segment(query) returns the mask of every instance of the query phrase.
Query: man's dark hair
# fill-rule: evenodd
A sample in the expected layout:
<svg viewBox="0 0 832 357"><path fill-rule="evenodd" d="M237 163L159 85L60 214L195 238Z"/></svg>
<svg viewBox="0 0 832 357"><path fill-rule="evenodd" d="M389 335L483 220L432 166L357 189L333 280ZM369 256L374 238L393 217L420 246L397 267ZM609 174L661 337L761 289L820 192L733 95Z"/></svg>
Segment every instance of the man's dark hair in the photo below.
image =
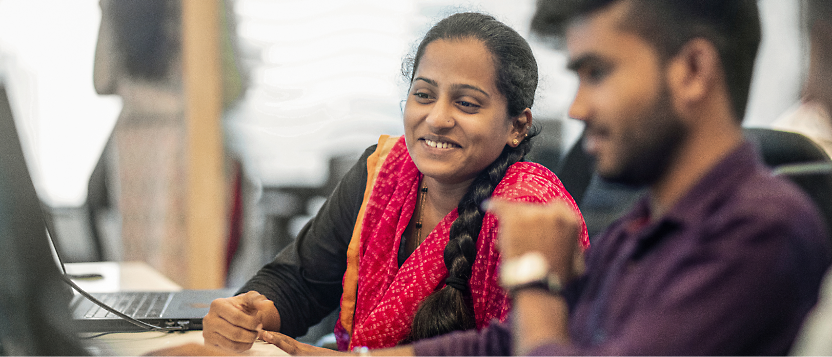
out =
<svg viewBox="0 0 832 357"><path fill-rule="evenodd" d="M758 9L756 0L538 0L536 12L532 20L532 31L541 36L558 38L562 37L568 24L579 17L591 14L621 1L629 1L632 5L622 24L623 29L632 31L654 46L663 60L667 60L677 53L689 41L696 38L702 38L712 43L717 49L725 76L733 111L739 121L744 118L756 56L760 41L761 33Z"/></svg>

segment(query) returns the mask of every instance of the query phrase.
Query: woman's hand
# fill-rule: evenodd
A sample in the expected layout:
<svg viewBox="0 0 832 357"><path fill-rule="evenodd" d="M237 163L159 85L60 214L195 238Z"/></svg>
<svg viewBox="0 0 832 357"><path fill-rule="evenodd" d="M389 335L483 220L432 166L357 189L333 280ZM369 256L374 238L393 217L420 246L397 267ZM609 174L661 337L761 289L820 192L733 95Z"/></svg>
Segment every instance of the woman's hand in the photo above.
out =
<svg viewBox="0 0 832 357"><path fill-rule="evenodd" d="M213 300L209 312L203 319L203 336L206 345L220 347L231 351L240 352L250 349L258 335L258 331L265 329L279 330L280 326L279 314L273 303L264 296L254 291L250 291L233 297Z"/></svg>
<svg viewBox="0 0 832 357"><path fill-rule="evenodd" d="M310 345L299 342L296 340L281 333L268 331L262 331L260 334L260 338L265 341L274 345L290 355L314 355L318 356L329 355L350 355L350 354L329 349Z"/></svg>

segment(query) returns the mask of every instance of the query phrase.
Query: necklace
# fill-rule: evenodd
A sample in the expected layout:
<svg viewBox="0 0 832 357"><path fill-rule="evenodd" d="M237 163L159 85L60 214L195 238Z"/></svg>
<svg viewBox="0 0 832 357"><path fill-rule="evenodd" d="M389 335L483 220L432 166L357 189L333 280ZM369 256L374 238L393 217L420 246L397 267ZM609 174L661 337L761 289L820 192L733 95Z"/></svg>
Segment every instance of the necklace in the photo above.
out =
<svg viewBox="0 0 832 357"><path fill-rule="evenodd" d="M420 199L418 208L419 212L419 217L415 224L416 230L417 228L416 235L416 242L421 243L422 239L421 229L423 225L424 207L428 189L426 183L422 183L419 194L420 195Z"/></svg>

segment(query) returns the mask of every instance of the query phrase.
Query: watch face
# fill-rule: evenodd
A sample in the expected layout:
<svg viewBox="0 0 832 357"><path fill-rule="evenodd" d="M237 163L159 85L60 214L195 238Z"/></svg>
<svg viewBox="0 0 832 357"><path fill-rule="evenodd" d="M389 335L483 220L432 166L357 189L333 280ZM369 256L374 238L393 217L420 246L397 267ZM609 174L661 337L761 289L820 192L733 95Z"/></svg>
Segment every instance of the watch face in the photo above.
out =
<svg viewBox="0 0 832 357"><path fill-rule="evenodd" d="M548 273L548 265L544 257L538 252L529 252L518 258L503 262L500 273L500 281L504 288L509 288L517 285L524 284L535 281L546 281Z"/></svg>

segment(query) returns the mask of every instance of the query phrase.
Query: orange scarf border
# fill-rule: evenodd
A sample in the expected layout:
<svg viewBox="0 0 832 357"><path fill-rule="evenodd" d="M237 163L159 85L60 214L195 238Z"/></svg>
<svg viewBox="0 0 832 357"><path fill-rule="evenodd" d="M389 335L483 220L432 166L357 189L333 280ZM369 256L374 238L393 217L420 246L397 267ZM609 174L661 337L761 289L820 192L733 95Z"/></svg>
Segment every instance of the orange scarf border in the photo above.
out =
<svg viewBox="0 0 832 357"><path fill-rule="evenodd" d="M376 179L390 151L398 141L400 137L391 137L388 135L382 135L379 139L376 151L367 158L367 172L368 170L367 182L362 203L348 248L347 253L347 268L343 280L343 293L341 301L340 321L341 325L348 334L352 334L357 294L358 278L360 236L366 207Z"/></svg>

